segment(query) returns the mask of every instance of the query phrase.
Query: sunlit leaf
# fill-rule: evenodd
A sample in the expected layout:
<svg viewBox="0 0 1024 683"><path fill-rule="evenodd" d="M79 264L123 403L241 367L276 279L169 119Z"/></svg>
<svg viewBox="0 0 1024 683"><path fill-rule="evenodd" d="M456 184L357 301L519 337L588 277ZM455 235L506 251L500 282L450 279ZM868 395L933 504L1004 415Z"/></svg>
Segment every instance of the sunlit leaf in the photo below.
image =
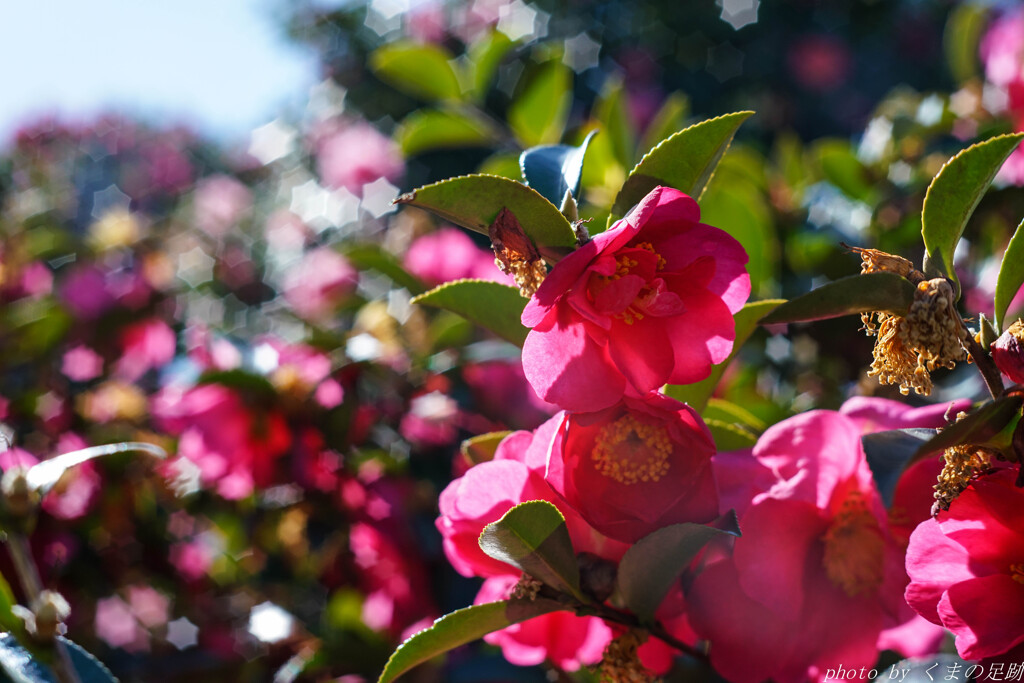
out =
<svg viewBox="0 0 1024 683"><path fill-rule="evenodd" d="M953 254L969 219L1003 163L1024 136L1024 132L995 137L962 150L945 164L932 181L925 196L922 215L922 234L926 251L925 272L930 275L940 275L953 281L959 297L959 282L953 268Z"/></svg>
<svg viewBox="0 0 1024 683"><path fill-rule="evenodd" d="M442 308L458 314L477 324L490 330L501 337L521 347L529 331L520 321L521 316L527 302L520 294L518 288L493 282L480 280L458 280L444 284L412 299L412 303Z"/></svg>
<svg viewBox="0 0 1024 683"><path fill-rule="evenodd" d="M488 235L490 226L504 207L510 210L544 256L552 260L558 260L575 247L575 238L568 220L560 213L558 208L535 190L519 182L502 177L483 175L468 175L449 179L419 188L396 199L395 203L412 205L429 211L452 223Z"/></svg>
<svg viewBox="0 0 1024 683"><path fill-rule="evenodd" d="M645 153L677 131L681 130L690 108L689 100L683 92L675 91L667 97L661 107L651 120L646 129L638 145L640 151Z"/></svg>
<svg viewBox="0 0 1024 683"><path fill-rule="evenodd" d="M472 68L472 93L477 100L482 100L485 96L496 71L502 60L514 44L503 32L493 30L470 46L467 52Z"/></svg>
<svg viewBox="0 0 1024 683"><path fill-rule="evenodd" d="M915 287L906 279L889 271L850 276L828 283L781 305L764 318L761 322L766 324L821 320L868 311L880 311L904 316L913 302Z"/></svg>
<svg viewBox="0 0 1024 683"><path fill-rule="evenodd" d="M166 451L155 444L140 442L125 442L85 448L58 455L54 457L40 462L29 469L26 476L29 486L43 494L49 491L59 480L67 470L90 460L109 455L130 452L144 453L161 459L167 457Z"/></svg>
<svg viewBox="0 0 1024 683"><path fill-rule="evenodd" d="M488 556L511 565L558 591L582 598L579 588L579 571L569 533L563 516L553 504L547 501L535 500L521 503L512 508L499 520L486 526L479 538L479 545Z"/></svg>
<svg viewBox="0 0 1024 683"><path fill-rule="evenodd" d="M568 116L572 97L571 88L572 78L571 71L559 61L552 60L541 66L522 93L515 98L508 111L508 121L511 128L524 147L558 143L561 139Z"/></svg>
<svg viewBox="0 0 1024 683"><path fill-rule="evenodd" d="M396 132L395 137L406 157L430 151L470 147L484 147L495 144L497 137L493 127L486 122L474 117L454 111L423 109L414 112L404 119Z"/></svg>
<svg viewBox="0 0 1024 683"><path fill-rule="evenodd" d="M735 512L730 511L708 525L689 523L677 524L662 528L641 539L628 550L620 561L617 580L619 590L627 607L643 621L650 620L673 584L705 545L715 537L724 535L741 536Z"/></svg>
<svg viewBox="0 0 1024 683"><path fill-rule="evenodd" d="M629 168L635 160L636 140L636 132L629 115L626 99L626 92L621 79L611 78L606 84L599 100L595 106L595 114L609 137L613 153L615 158L623 168Z"/></svg>
<svg viewBox="0 0 1024 683"><path fill-rule="evenodd" d="M596 131L592 131L579 146L563 145L549 145L530 148L521 154L519 162L523 178L528 186L536 190L556 206L560 205L567 190L574 198L579 199L581 175L587 148Z"/></svg>
<svg viewBox="0 0 1024 683"><path fill-rule="evenodd" d="M492 460L501 441L511 433L511 431L499 431L478 435L465 440L461 443L460 452L469 464L473 465Z"/></svg>
<svg viewBox="0 0 1024 683"><path fill-rule="evenodd" d="M665 390L668 395L687 403L699 412L703 410L732 360L763 318L786 300L772 299L748 303L734 315L736 335L732 351L727 359L721 363L713 366L710 376L704 380L690 385L668 385Z"/></svg>
<svg viewBox="0 0 1024 683"><path fill-rule="evenodd" d="M369 60L370 67L379 78L405 93L430 101L459 99L462 91L458 77L451 63L453 55L443 48L433 43L420 44L407 41L399 41L383 45L371 54Z"/></svg>
<svg viewBox="0 0 1024 683"><path fill-rule="evenodd" d="M728 233L742 244L749 257L747 268L751 278L752 292L756 294L765 290L774 279L778 261L778 244L775 236L771 210L764 194L748 180L733 178L731 173L727 174L722 170L707 188L700 202L702 223L718 227Z"/></svg>
<svg viewBox="0 0 1024 683"><path fill-rule="evenodd" d="M727 150L738 128L753 112L743 111L725 115L696 124L676 133L648 152L632 170L617 196L609 219L616 219L622 216L658 185L673 187L699 200L718 163Z"/></svg>
<svg viewBox="0 0 1024 683"><path fill-rule="evenodd" d="M526 620L552 612L567 609L563 604L542 598L533 600L518 599L472 606L448 614L434 622L432 626L415 634L401 644L388 661L377 683L389 683L410 669L438 655L480 638L489 633Z"/></svg>
<svg viewBox="0 0 1024 683"><path fill-rule="evenodd" d="M710 431L716 447L720 451L730 451L754 447L758 436L741 425L709 417L704 417L704 421Z"/></svg>
<svg viewBox="0 0 1024 683"><path fill-rule="evenodd" d="M979 3L965 2L952 7L944 29L943 46L947 63L956 82L962 84L978 74L978 51L980 40L986 24L987 8Z"/></svg>
<svg viewBox="0 0 1024 683"><path fill-rule="evenodd" d="M811 152L820 167L825 178L850 198L870 202L874 191L863 164L858 158L851 144L847 140L826 139L816 142Z"/></svg>
<svg viewBox="0 0 1024 683"><path fill-rule="evenodd" d="M994 316L997 330L1004 332L1007 326L1005 316L1012 301L1024 282L1024 221L1022 221L1009 242L1002 259L995 289Z"/></svg>

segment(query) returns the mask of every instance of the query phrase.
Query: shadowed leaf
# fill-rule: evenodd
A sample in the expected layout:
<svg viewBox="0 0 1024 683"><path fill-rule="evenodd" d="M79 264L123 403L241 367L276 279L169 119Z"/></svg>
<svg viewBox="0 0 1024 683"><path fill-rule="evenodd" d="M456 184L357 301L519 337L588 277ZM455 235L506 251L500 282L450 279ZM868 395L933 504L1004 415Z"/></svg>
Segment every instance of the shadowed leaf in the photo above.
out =
<svg viewBox="0 0 1024 683"><path fill-rule="evenodd" d="M342 251L347 259L356 267L361 270L372 269L388 277L397 285L404 288L414 295L426 291L426 286L417 277L409 273L393 255L385 251L376 244L363 243L349 245Z"/></svg>
<svg viewBox="0 0 1024 683"><path fill-rule="evenodd" d="M887 507L891 506L896 485L902 473L921 445L936 436L936 429L911 428L878 432L864 435L861 439L869 466L878 489Z"/></svg>
<svg viewBox="0 0 1024 683"><path fill-rule="evenodd" d="M521 154L519 162L523 178L528 186L534 188L554 205L559 207L568 189L574 198L579 198L582 169L587 148L596 131L591 131L579 146L563 145L553 145L534 147L526 150Z"/></svg>
<svg viewBox="0 0 1024 683"><path fill-rule="evenodd" d="M17 642L14 636L9 633L1 633L0 638L0 683L7 681L14 683L56 683L58 679L46 664L35 658ZM76 644L58 635L58 640L67 650L74 671L81 683L116 683L116 679L108 669L92 655Z"/></svg>
<svg viewBox="0 0 1024 683"><path fill-rule="evenodd" d="M641 539L627 551L620 562L618 574L618 586L627 607L643 621L650 620L672 585L705 545L714 537L724 535L741 536L735 512L730 511L708 525L685 523L664 527Z"/></svg>
<svg viewBox="0 0 1024 683"><path fill-rule="evenodd" d="M473 147L485 147L495 143L496 135L493 129L485 122L455 111L423 109L415 111L402 121L395 134L395 138L406 156L412 156L434 150Z"/></svg>
<svg viewBox="0 0 1024 683"><path fill-rule="evenodd" d="M1007 327L1005 316L1012 301L1024 282L1024 228L1023 220L1016 230L1006 249L1001 263L996 286L994 307L996 328L1001 332Z"/></svg>
<svg viewBox="0 0 1024 683"><path fill-rule="evenodd" d="M877 272L850 276L826 284L779 306L760 321L764 324L798 322L819 320L860 313L866 311L881 311L904 316L913 302L915 287L910 281L894 273Z"/></svg>
<svg viewBox="0 0 1024 683"><path fill-rule="evenodd" d="M945 428L933 437L919 446L911 459L907 463L907 467L930 453L940 452L951 447L964 444L985 445L1019 419L1024 400L1019 396L1004 396L984 405L968 415L963 419Z"/></svg>

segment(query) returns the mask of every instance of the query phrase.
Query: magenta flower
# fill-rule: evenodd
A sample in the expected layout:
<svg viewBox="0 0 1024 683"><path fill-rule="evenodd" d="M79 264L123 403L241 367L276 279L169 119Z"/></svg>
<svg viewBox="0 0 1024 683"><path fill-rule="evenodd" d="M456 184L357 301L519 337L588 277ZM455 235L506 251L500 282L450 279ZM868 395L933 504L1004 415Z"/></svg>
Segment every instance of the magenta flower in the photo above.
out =
<svg viewBox="0 0 1024 683"><path fill-rule="evenodd" d="M923 617L950 630L956 637L956 648L964 659L979 659L997 656L1024 642L1024 491L1014 486L1016 470L1004 469L975 481L944 511L920 524L911 536L905 563L911 580L906 590L906 601Z"/></svg>
<svg viewBox="0 0 1024 683"><path fill-rule="evenodd" d="M129 381L135 381L150 369L158 369L169 362L174 358L176 347L176 335L167 323L155 318L133 323L124 328L120 336L121 356L117 366L117 375Z"/></svg>
<svg viewBox="0 0 1024 683"><path fill-rule="evenodd" d="M520 666L533 666L549 660L564 671L576 671L582 666L595 664L601 660L604 649L613 637L613 631L602 619L594 617L581 617L567 611L559 611L540 616L483 636L486 642L500 647L506 660ZM485 581L476 598L475 604L482 604L506 599L519 578L514 575L506 575L491 578Z"/></svg>
<svg viewBox="0 0 1024 683"><path fill-rule="evenodd" d="M74 381L84 382L95 378L102 374L103 368L103 359L94 351L85 345L78 345L66 352L63 356L61 370L64 375Z"/></svg>
<svg viewBox="0 0 1024 683"><path fill-rule="evenodd" d="M495 258L493 252L478 247L469 236L459 229L448 227L443 227L435 232L424 235L413 241L404 257L404 265L406 269L429 285L434 286L454 280L469 278L493 281L511 285L515 283L511 277L501 272L495 264Z"/></svg>
<svg viewBox="0 0 1024 683"><path fill-rule="evenodd" d="M221 174L207 177L197 183L193 198L196 226L211 237L218 238L223 237L247 215L252 206L252 193L247 186L231 176Z"/></svg>
<svg viewBox="0 0 1024 683"><path fill-rule="evenodd" d="M330 248L319 248L309 252L294 266L286 273L283 284L283 295L285 300L300 318L313 321L323 321L329 319L339 304L343 302L355 291L358 280L358 274L345 257Z"/></svg>
<svg viewBox="0 0 1024 683"><path fill-rule="evenodd" d="M970 410L971 402L968 398L946 403L929 405L915 408L899 401L877 397L855 396L845 401L840 408L839 412L856 423L863 434L888 430L912 428L939 428L947 426L946 414L952 419L960 411Z"/></svg>
<svg viewBox="0 0 1024 683"><path fill-rule="evenodd" d="M366 122L359 121L344 126L320 139L317 144L317 163L319 175L326 186L333 188L344 188L354 194L361 196L363 186L380 178L396 181L404 174L404 163L397 145Z"/></svg>
<svg viewBox="0 0 1024 683"><path fill-rule="evenodd" d="M765 432L748 458L755 461L748 473L764 468L758 480L772 485L753 496L746 505L738 505L743 536L736 539L732 556L718 557L697 577L688 593L690 622L697 633L711 641L711 662L723 676L737 683L754 683L768 679L783 683L823 677L829 668L871 666L878 656L877 642L890 614L897 614L903 580L901 547L888 535L885 509L871 479L856 424L836 412L812 411L779 423ZM722 499L739 503L726 492Z"/></svg>
<svg viewBox="0 0 1024 683"><path fill-rule="evenodd" d="M523 431L513 432L501 442L493 460L479 464L469 469L464 476L452 481L441 494L439 500L440 516L435 523L442 536L445 553L456 571L466 576L519 576L520 572L512 566L489 557L479 548L478 539L485 525L499 520L509 509L520 503L531 500L546 500L556 505L564 515L576 553L589 552L606 559L619 560L627 546L604 536L592 527L547 484L543 475L552 441L561 425L562 415L557 415L532 432Z"/></svg>
<svg viewBox="0 0 1024 683"><path fill-rule="evenodd" d="M741 308L750 293L750 279L744 267L748 259L743 247L724 231L700 223L697 202L677 190L657 187L621 221L557 263L521 315L523 324L532 328L523 347L523 363L526 376L541 398L572 411L596 411L615 404L623 394L641 396L667 383L690 384L707 377L713 364L723 361L731 351L735 332L732 314Z"/></svg>

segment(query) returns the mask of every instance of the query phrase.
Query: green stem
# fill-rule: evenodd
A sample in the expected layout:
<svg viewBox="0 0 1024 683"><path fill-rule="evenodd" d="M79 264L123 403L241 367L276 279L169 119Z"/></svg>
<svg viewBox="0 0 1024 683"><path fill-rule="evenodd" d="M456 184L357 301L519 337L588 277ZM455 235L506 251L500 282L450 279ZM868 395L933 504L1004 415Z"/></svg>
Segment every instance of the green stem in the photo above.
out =
<svg viewBox="0 0 1024 683"><path fill-rule="evenodd" d="M993 399L997 398L1003 394L1004 390L1001 373L989 354L974 338L964 325L965 334L964 345L978 369Z"/></svg>

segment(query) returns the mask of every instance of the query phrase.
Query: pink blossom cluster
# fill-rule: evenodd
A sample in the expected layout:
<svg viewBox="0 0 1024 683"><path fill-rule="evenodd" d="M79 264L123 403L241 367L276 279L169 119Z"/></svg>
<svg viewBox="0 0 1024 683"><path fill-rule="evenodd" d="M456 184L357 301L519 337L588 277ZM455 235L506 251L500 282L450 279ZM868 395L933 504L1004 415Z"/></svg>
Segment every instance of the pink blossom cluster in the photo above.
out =
<svg viewBox="0 0 1024 683"><path fill-rule="evenodd" d="M1024 12L1018 8L1001 16L990 25L980 44L980 54L988 83L1002 91L1005 97L1005 114L1011 121L1016 131L1024 131ZM1018 185L1024 184L1024 151L1018 147L1002 166L997 177L1007 183Z"/></svg>

